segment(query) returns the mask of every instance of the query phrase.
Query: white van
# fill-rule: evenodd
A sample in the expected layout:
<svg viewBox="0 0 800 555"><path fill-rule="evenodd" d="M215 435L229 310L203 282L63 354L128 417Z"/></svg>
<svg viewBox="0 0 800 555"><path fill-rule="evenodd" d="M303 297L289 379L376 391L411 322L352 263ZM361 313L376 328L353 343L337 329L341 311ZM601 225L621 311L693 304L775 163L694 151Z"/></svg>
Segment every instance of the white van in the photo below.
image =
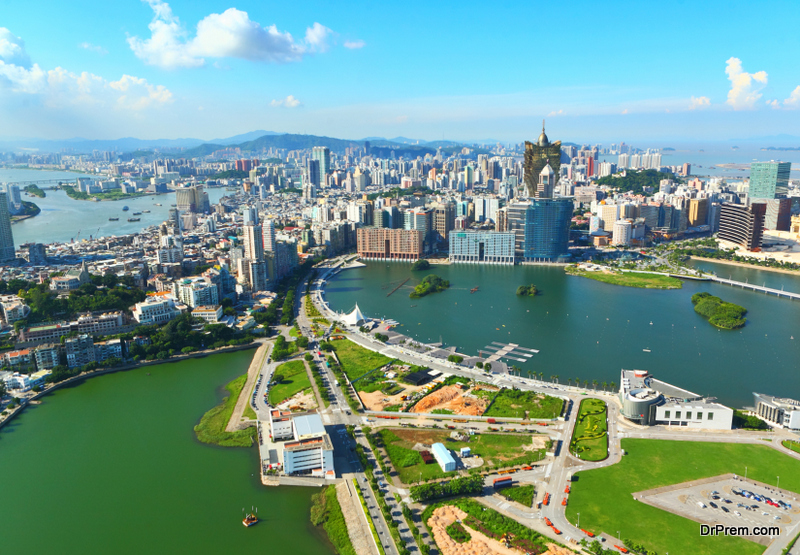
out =
<svg viewBox="0 0 800 555"><path fill-rule="evenodd" d="M706 508L706 506L703 502L699 501L698 500L697 505L701 508Z"/></svg>

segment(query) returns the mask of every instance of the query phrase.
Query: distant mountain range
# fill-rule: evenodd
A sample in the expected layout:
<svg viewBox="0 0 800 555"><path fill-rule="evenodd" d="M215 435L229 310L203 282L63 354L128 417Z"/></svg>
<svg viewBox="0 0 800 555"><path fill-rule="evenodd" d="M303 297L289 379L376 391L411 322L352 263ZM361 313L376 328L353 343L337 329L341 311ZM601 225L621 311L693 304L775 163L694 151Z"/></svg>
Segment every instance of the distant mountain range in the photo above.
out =
<svg viewBox="0 0 800 555"><path fill-rule="evenodd" d="M350 140L310 135L286 134L263 130L257 130L229 137L213 139L209 141L193 138L165 139L141 139L130 137L109 140L99 139L73 138L56 140L16 137L0 139L0 151L20 152L24 151L55 152L67 151L75 154L89 153L95 150L131 153L159 149L162 153L186 157L203 156L226 147L238 147L245 151L255 151L271 147L293 150L306 149L316 146L326 146L336 152L344 152L346 148L352 146L363 147L365 141L369 141L376 151L388 155L393 149L396 156L424 155L429 153L434 154L439 147L448 152L468 145L454 141L443 140L430 142L402 137L387 139L380 137L369 137L365 139ZM493 143L496 141L487 141L479 144Z"/></svg>

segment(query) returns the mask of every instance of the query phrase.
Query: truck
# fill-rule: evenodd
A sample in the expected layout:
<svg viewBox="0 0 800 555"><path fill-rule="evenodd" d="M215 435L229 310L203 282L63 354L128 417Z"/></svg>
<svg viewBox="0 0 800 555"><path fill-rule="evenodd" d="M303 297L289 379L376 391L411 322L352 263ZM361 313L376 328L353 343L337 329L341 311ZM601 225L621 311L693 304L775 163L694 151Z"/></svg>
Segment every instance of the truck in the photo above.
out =
<svg viewBox="0 0 800 555"><path fill-rule="evenodd" d="M513 485L513 479L510 477L504 477L502 478L495 478L493 481L493 489L499 489Z"/></svg>
<svg viewBox="0 0 800 555"><path fill-rule="evenodd" d="M491 424L495 424L497 423L496 419L492 418L488 418L487 421L487 423Z"/></svg>

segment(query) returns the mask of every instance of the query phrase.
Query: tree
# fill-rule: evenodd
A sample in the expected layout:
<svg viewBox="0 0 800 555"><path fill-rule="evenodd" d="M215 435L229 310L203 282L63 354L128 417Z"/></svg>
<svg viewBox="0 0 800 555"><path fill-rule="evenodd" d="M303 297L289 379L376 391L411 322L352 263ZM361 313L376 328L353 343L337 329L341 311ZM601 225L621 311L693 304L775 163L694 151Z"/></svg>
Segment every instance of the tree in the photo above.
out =
<svg viewBox="0 0 800 555"><path fill-rule="evenodd" d="M605 382L602 382L603 391L606 391L608 383L604 381Z"/></svg>
<svg viewBox="0 0 800 555"><path fill-rule="evenodd" d="M285 378L283 374L274 374L272 380L273 382L278 383L282 383L284 379Z"/></svg>
<svg viewBox="0 0 800 555"><path fill-rule="evenodd" d="M486 363L484 364L484 368L486 371L490 371L492 367L490 363Z"/></svg>
<svg viewBox="0 0 800 555"><path fill-rule="evenodd" d="M314 358L312 354L311 353L307 353L304 355L304 359L308 362L312 362Z"/></svg>
<svg viewBox="0 0 800 555"><path fill-rule="evenodd" d="M4 397L7 391L5 381L1 381L0 379L0 398Z"/></svg>

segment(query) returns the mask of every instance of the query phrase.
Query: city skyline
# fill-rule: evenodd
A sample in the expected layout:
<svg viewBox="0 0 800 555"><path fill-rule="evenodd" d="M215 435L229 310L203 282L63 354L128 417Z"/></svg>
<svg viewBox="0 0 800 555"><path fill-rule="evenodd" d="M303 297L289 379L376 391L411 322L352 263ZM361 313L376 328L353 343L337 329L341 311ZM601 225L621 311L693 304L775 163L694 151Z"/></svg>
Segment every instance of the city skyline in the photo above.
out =
<svg viewBox="0 0 800 555"><path fill-rule="evenodd" d="M104 6L93 1L70 7L40 3L6 7L0 26L0 136L58 139L80 136L101 139L135 136L146 139L196 137L206 140L259 129L350 138L405 136L425 140L497 140L511 143L532 138L544 116L559 136L574 141L721 140L793 134L800 117L800 79L792 67L794 9L779 1L754 12L743 4L712 3L702 7L652 6L622 3L602 12L585 3L567 8L551 5L492 6L488 11L471 4L420 5L335 7L313 2L299 6L146 0ZM689 35L671 23L702 21L703 27ZM518 32L512 26L514 21L534 21L535 32ZM535 64L532 50L551 50L548 64ZM743 45L741 36L758 32L761 40Z"/></svg>

